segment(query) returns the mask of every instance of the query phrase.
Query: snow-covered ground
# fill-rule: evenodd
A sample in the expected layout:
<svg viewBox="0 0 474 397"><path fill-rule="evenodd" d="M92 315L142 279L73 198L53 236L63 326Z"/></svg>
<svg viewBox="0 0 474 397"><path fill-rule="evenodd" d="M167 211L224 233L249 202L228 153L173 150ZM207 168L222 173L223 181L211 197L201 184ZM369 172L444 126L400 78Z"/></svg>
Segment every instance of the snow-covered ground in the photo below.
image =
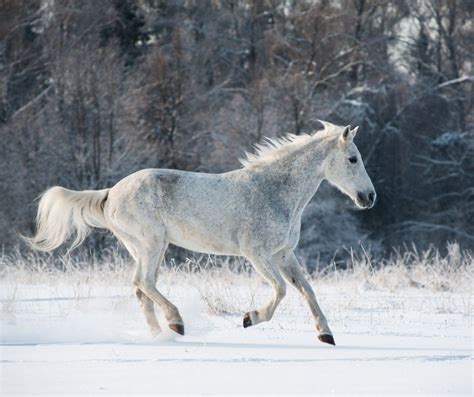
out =
<svg viewBox="0 0 474 397"><path fill-rule="evenodd" d="M25 275L25 271L8 273L0 279L1 316L0 321L0 395L155 394L378 394L473 395L472 317L473 299L471 287L459 291L425 288L419 282L396 283L397 274L386 274L383 278L335 275L312 281L320 302L333 330L337 347L318 342L305 302L294 291L290 291L271 322L244 329L241 324L244 312L257 307L271 296L271 291L254 275L217 271L190 273L165 271L158 282L162 290L180 309L185 320L186 336L182 337L166 331L155 340L151 337L128 282L132 269L125 269L97 275L92 271Z"/></svg>

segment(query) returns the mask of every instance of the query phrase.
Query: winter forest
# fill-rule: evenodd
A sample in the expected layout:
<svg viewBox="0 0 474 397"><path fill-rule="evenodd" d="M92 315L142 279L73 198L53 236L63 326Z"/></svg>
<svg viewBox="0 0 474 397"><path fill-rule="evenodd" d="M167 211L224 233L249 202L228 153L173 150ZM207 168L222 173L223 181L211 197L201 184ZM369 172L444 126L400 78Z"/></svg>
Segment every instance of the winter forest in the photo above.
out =
<svg viewBox="0 0 474 397"><path fill-rule="evenodd" d="M474 2L467 0L336 0L290 1L268 0L243 1L235 0L165 1L153 0L1 0L0 5L0 244L5 252L26 249L17 235L34 233L35 198L50 186L58 185L77 190L108 188L125 176L144 167L166 168L219 173L240 167L238 159L264 137L276 137L288 133L310 133L321 127L317 119L361 127L356 141L378 194L378 203L371 211L356 211L351 201L331 186L324 184L305 212L298 255L311 267L344 257L361 247L386 257L396 250L435 246L443 252L449 242L458 242L462 250L474 246L474 187L473 36ZM116 243L105 233L96 232L87 240L86 249L106 248ZM174 251L176 256L190 254Z"/></svg>

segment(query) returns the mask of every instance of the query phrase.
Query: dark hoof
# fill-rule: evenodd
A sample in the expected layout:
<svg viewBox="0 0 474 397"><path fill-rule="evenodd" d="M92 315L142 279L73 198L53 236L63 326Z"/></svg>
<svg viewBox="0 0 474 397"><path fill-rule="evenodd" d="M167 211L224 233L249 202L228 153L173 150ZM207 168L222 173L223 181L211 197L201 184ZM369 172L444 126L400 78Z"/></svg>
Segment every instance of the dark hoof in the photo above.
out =
<svg viewBox="0 0 474 397"><path fill-rule="evenodd" d="M169 328L175 332L181 335L184 335L184 326L181 324L169 324Z"/></svg>
<svg viewBox="0 0 474 397"><path fill-rule="evenodd" d="M318 338L321 342L327 343L335 346L335 342L333 336L328 334L321 334L323 335L319 335Z"/></svg>
<svg viewBox="0 0 474 397"><path fill-rule="evenodd" d="M243 321L243 327L246 328L250 326L252 326L252 322L250 317L250 313L246 313L244 316Z"/></svg>

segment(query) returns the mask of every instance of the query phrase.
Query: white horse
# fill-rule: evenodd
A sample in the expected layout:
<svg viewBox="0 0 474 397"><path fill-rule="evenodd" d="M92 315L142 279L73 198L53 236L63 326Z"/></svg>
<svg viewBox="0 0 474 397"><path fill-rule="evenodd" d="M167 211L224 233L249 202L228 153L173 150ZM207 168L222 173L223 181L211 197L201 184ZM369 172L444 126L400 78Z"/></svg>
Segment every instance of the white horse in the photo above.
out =
<svg viewBox="0 0 474 397"><path fill-rule="evenodd" d="M325 178L352 199L359 208L372 208L376 197L373 185L366 171L359 152L353 140L358 128L342 127L323 121L324 129L311 135L291 135L277 139L267 139L265 143L256 146L256 153L248 154L241 169L221 174L197 173L163 169L145 169L128 176L111 188L95 191L74 191L55 186L47 190L40 199L37 217L37 235L28 240L35 249L49 251L58 247L75 233L72 248L82 243L91 226L110 230L129 252L137 264L133 280L139 302L152 333L157 335L161 330L154 311L154 303L162 310L170 328L180 334L184 334L184 324L178 309L157 290L156 286L159 267L169 243L197 252L224 255L243 256L251 262L255 269L273 288L273 297L267 305L245 314L242 326L248 327L271 319L278 305L286 293L285 280L295 287L309 304L321 342L335 344L332 333L310 285L304 276L294 252L299 240L302 212Z"/></svg>

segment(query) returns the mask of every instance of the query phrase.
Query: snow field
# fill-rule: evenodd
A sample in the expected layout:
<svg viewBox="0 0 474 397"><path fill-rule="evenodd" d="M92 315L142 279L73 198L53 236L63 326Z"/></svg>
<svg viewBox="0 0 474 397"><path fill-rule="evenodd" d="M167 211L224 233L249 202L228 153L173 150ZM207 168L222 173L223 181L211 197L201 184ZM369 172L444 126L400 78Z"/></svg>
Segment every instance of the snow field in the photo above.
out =
<svg viewBox="0 0 474 397"><path fill-rule="evenodd" d="M68 271L54 271L47 267L31 269L26 266L4 267L0 281L0 395L34 394L55 395L184 394L363 394L472 395L473 380L472 369L472 263L462 264L455 271L445 266L441 270L432 265L407 268L395 265L377 270L361 262L345 272L335 271L315 277L311 281L334 334L337 347L319 343L305 302L291 288L271 322L243 329L242 318L245 311L257 308L271 296L271 290L244 265L234 266L226 262L218 269L189 263L179 267L163 268L157 286L179 307L185 322L186 335L181 337L170 332L162 320L164 333L155 339L150 336L130 285L133 269L127 260L117 260L116 266L94 265L87 267L70 264Z"/></svg>

